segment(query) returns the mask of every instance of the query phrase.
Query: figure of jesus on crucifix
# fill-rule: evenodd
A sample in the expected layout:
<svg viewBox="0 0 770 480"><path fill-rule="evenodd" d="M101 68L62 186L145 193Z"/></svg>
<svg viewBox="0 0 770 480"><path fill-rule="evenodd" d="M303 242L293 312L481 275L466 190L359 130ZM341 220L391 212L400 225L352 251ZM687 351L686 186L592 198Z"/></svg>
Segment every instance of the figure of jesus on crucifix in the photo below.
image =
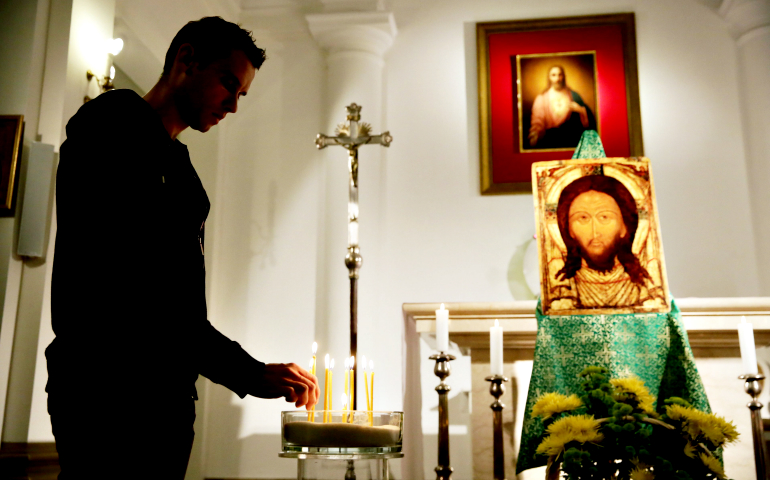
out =
<svg viewBox="0 0 770 480"><path fill-rule="evenodd" d="M346 107L347 113L346 122L338 125L333 137L318 133L315 144L319 150L331 145L338 145L344 147L348 152L349 194L348 207L348 245L345 263L349 271L350 287L350 355L357 358L357 281L359 276L358 272L362 265L358 236L358 219L359 215L358 194L358 148L363 145L372 144L377 144L388 147L392 141L392 137L388 131L375 135L371 135L371 126L363 122L359 123L361 107L354 102ZM358 361L353 366L353 384L351 388L356 392ZM355 395L351 409L355 410L358 396Z"/></svg>

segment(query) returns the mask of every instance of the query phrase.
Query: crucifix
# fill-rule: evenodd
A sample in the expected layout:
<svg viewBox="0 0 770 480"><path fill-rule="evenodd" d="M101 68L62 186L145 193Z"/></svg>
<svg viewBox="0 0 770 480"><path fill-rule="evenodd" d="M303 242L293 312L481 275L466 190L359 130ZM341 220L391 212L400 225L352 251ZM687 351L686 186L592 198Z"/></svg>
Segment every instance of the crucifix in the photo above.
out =
<svg viewBox="0 0 770 480"><path fill-rule="evenodd" d="M344 147L348 152L349 194L348 207L348 245L345 264L349 271L350 289L350 354L357 359L353 367L353 383L350 388L356 393L358 359L357 352L357 282L362 264L362 257L360 253L358 231L359 208L358 203L358 148L363 145L372 144L378 144L388 148L393 138L387 131L377 135L371 135L371 126L363 122L359 123L361 106L353 103L346 107L347 113L346 121L338 125L335 131L336 135L332 137L322 134L317 135L315 143L319 150L331 145L338 145ZM354 395L352 409L356 409L358 395Z"/></svg>

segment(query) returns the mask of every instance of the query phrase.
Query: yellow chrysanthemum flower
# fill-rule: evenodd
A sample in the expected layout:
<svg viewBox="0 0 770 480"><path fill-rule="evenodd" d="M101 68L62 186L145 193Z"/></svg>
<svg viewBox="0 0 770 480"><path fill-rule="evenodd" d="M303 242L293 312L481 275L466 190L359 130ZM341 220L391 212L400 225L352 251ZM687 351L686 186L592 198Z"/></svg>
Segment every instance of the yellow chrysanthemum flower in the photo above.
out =
<svg viewBox="0 0 770 480"><path fill-rule="evenodd" d="M599 422L589 415L576 415L559 419L547 428L548 435L537 448L537 453L549 455L558 455L565 449L565 445L571 442L587 443L590 442L600 442L604 437L599 431Z"/></svg>
<svg viewBox="0 0 770 480"><path fill-rule="evenodd" d="M541 418L546 419L556 414L577 409L583 405L580 399L575 395L566 396L558 393L548 393L541 396L533 407L532 414Z"/></svg>
<svg viewBox="0 0 770 480"><path fill-rule="evenodd" d="M726 443L730 443L735 441L739 435L734 424L716 415L707 413L694 409L675 404L666 407L667 414L670 419L677 421L681 421L684 429L693 440L702 435L716 446L720 446Z"/></svg>
<svg viewBox="0 0 770 480"><path fill-rule="evenodd" d="M655 476L652 472L646 469L638 468L634 468L630 473L630 480L654 480Z"/></svg>
<svg viewBox="0 0 770 480"><path fill-rule="evenodd" d="M684 451L685 455L691 458L695 458L696 454L696 446L689 442L684 446Z"/></svg>
<svg viewBox="0 0 770 480"><path fill-rule="evenodd" d="M613 395L617 401L622 401L629 395L635 396L640 408L643 412L651 414L654 413L654 403L656 399L649 391L644 384L642 380L636 377L629 377L625 378L611 379L610 383L615 387L615 391Z"/></svg>
<svg viewBox="0 0 770 480"><path fill-rule="evenodd" d="M711 456L704 453L699 454L700 459L706 467L710 470L720 479L724 479L726 478L724 470L722 465L719 460Z"/></svg>

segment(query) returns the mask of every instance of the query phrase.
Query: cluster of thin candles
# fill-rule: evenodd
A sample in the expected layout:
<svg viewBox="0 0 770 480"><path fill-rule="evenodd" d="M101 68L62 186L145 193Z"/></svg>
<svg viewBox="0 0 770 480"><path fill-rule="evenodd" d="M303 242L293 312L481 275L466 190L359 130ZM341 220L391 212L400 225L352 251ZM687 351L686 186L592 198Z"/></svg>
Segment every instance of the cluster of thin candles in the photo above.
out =
<svg viewBox="0 0 770 480"><path fill-rule="evenodd" d="M355 396L354 381L354 375L355 355L345 359L345 370L344 374L345 380L344 393L340 398L343 406L341 419L342 423L353 423L354 419L353 411L348 415L347 411L352 409ZM323 423L332 423L331 409L333 411L333 371L336 361L327 354L324 356L325 372L324 384ZM374 380L373 361L369 359L367 371L367 358L363 355L361 365L364 371L364 376L367 408L370 426L373 422L373 394ZM313 355L310 361L310 374L317 375L317 345L315 341L312 346ZM308 421L315 422L315 405L308 415Z"/></svg>

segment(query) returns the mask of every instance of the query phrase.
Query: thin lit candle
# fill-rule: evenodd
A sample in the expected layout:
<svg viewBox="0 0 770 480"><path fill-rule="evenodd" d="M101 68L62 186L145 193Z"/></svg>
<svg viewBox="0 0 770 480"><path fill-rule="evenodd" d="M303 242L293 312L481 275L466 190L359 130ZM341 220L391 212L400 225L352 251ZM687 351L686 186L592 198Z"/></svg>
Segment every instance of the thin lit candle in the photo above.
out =
<svg viewBox="0 0 770 480"><path fill-rule="evenodd" d="M369 423L371 427L373 424L373 399L374 379L374 375L373 362L371 359L369 362L370 377L369 404L369 411L370 409L369 418Z"/></svg>
<svg viewBox="0 0 770 480"><path fill-rule="evenodd" d="M333 371L335 364L335 360L332 358L330 362L329 373L329 385L328 396L329 402L328 409L329 411L333 410L333 395L332 397L333 389ZM329 422L331 422L331 413L329 413Z"/></svg>
<svg viewBox="0 0 770 480"><path fill-rule="evenodd" d="M348 399L346 394L342 394L341 396L342 408L342 422L345 423L347 422L347 415L346 410L347 412L347 401Z"/></svg>
<svg viewBox="0 0 770 480"><path fill-rule="evenodd" d="M308 413L308 420L311 422L315 421L314 420L315 403L312 408L312 411ZM313 367L314 367L315 358L311 358L309 364L309 373L310 373L314 375Z"/></svg>
<svg viewBox="0 0 770 480"><path fill-rule="evenodd" d="M354 378L355 356L350 356L350 397L349 404L351 412L350 418L350 422L353 423L353 410L355 403L354 404L355 398L355 385Z"/></svg>
<svg viewBox="0 0 770 480"><path fill-rule="evenodd" d="M325 368L325 375L324 388L325 392L324 403L324 418L322 422L327 423L328 398L329 368L329 354L326 354L324 358Z"/></svg>
<svg viewBox="0 0 770 480"><path fill-rule="evenodd" d="M369 363L370 377L371 375L370 382L370 410L373 410L373 402L374 380L374 371L373 362L371 359Z"/></svg>

